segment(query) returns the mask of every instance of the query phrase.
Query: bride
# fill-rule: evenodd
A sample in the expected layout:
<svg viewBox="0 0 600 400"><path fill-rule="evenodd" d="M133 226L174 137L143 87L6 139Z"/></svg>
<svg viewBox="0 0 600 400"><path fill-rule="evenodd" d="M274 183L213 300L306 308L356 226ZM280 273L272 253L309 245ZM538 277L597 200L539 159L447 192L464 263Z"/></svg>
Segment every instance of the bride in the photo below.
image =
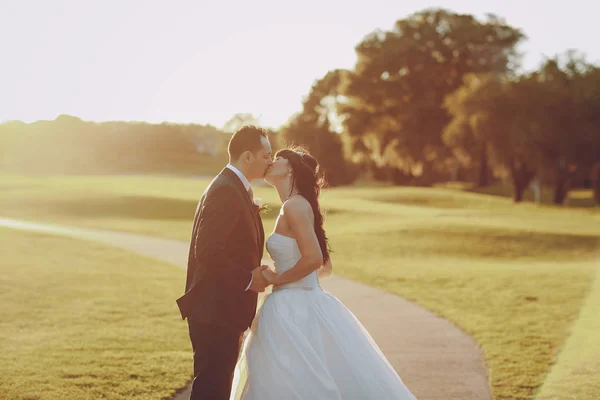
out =
<svg viewBox="0 0 600 400"><path fill-rule="evenodd" d="M273 291L266 298L254 321L246 341L237 372L241 390L231 396L242 400L275 399L297 400L386 399L411 400L415 398L399 377L366 330L351 312L334 296L320 288L319 279L330 274L332 269L328 240L323 227L323 219L318 200L322 182L319 178L319 167L316 159L302 149L278 151L275 160L264 180L276 189L283 203L273 233L266 242L267 249L275 264L275 272L267 269L263 273L266 279L273 284Z"/></svg>

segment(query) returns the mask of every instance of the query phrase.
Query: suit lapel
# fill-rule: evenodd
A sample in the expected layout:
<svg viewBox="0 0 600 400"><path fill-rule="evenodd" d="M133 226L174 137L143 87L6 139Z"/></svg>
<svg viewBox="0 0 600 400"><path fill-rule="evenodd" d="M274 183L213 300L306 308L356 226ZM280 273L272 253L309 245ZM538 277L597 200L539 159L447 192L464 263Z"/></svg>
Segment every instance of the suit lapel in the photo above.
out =
<svg viewBox="0 0 600 400"><path fill-rule="evenodd" d="M257 207L253 202L248 192L239 178L235 173L228 168L224 168L222 173L228 177L232 180L242 196L247 207L249 213L254 225L255 231L255 242L260 255L261 251L261 239L260 239L262 228L262 224L259 217Z"/></svg>
<svg viewBox="0 0 600 400"><path fill-rule="evenodd" d="M245 196L252 218L252 220L254 224L256 241L258 247L260 244L260 239L259 237L260 235L259 230L260 232L259 226L261 226L260 219L258 211L258 208L250 197L248 192L244 190Z"/></svg>
<svg viewBox="0 0 600 400"><path fill-rule="evenodd" d="M263 255L264 243L264 229L260 215L258 211L254 214L256 215L255 219L258 227L259 239L259 244L258 242L260 258L261 256L261 259Z"/></svg>

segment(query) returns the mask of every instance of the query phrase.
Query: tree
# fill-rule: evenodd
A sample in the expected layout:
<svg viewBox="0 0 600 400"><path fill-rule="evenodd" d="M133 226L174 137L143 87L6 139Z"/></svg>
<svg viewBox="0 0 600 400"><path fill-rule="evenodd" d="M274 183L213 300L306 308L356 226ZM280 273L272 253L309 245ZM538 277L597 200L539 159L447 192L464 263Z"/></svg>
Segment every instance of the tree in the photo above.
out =
<svg viewBox="0 0 600 400"><path fill-rule="evenodd" d="M600 67L596 66L587 70L585 74L578 81L579 88L578 92L579 94L577 108L580 112L580 116L583 127L579 130L581 143L577 152L577 156L580 164L588 171L596 203L600 205Z"/></svg>
<svg viewBox="0 0 600 400"><path fill-rule="evenodd" d="M554 188L554 203L561 204L565 201L576 171L584 169L589 171L600 158L598 113L600 110L595 102L600 89L597 68L586 62L584 57L572 51L547 60L540 69L524 79L531 81L528 90L535 95L535 99L531 99L530 113L529 117L534 120L537 129L528 130L529 140L537 149L539 160L539 167L544 174L551 177Z"/></svg>
<svg viewBox="0 0 600 400"><path fill-rule="evenodd" d="M554 186L554 202L561 205L567 196L574 174L579 168L592 171L594 164L600 161L599 109L600 88L597 69L572 53L567 53L566 57L549 59L538 70L515 79L502 79L490 74L466 77L464 86L447 97L445 105L453 118L445 130L444 141L469 162L480 153L480 157L489 152L491 161L497 169L507 170L513 180L515 201L520 201L524 190L534 177L547 177ZM476 150L480 145L484 152Z"/></svg>
<svg viewBox="0 0 600 400"><path fill-rule="evenodd" d="M498 173L508 173L513 181L513 197L516 202L522 201L523 192L535 175L536 169L532 166L534 149L527 140L526 135L528 122L523 111L528 105L526 95L531 93L517 93L516 82L505 77L495 74L476 75L472 74L465 77L463 86L446 98L445 105L453 118L445 128L443 138L446 144L451 147L463 165L468 165L477 160L480 168L478 182L480 186L486 185L489 174L488 167L492 164Z"/></svg>
<svg viewBox="0 0 600 400"><path fill-rule="evenodd" d="M223 126L222 130L225 132L234 133L238 130L245 125L253 125L260 126L259 120L250 113L237 113L228 120Z"/></svg>
<svg viewBox="0 0 600 400"><path fill-rule="evenodd" d="M482 187L488 185L490 173L489 168L489 148L494 136L498 136L498 130L503 128L502 118L507 117L499 112L498 96L502 96L506 83L502 76L495 74L489 73L487 74L467 74L464 78L464 85L446 97L444 105L453 118L446 126L442 136L443 142L454 151L456 157L462 165L467 166L477 163L479 167L477 186Z"/></svg>
<svg viewBox="0 0 600 400"><path fill-rule="evenodd" d="M52 121L39 121L29 124L18 122L9 122L0 124L0 142L7 156L0 159L0 168L21 173L89 173L150 172L187 173L195 171L204 160L197 150L197 141L199 136L224 135L213 127L198 125L185 125L165 123L155 124L111 121L98 123L82 120L76 117L62 115Z"/></svg>
<svg viewBox="0 0 600 400"><path fill-rule="evenodd" d="M303 108L301 112L291 118L287 125L282 128L282 134L285 141L291 144L306 146L319 162L329 185L334 186L351 183L356 177L356 171L349 162L345 159L341 135L331 126L336 124L336 106L339 94L338 90L341 78L345 71L340 70L334 70L315 82L308 95L303 102Z"/></svg>
<svg viewBox="0 0 600 400"><path fill-rule="evenodd" d="M342 93L346 98L340 109L348 136L362 138L378 165L387 164L430 181L433 170L442 166L451 154L442 139L442 131L450 120L450 116L443 106L444 98L462 85L462 77L469 73L507 73L517 65L516 44L524 37L521 32L491 14L482 22L469 15L456 14L445 10L425 10L398 21L392 30L387 32L377 31L367 36L356 48L358 60L354 70L347 74Z"/></svg>

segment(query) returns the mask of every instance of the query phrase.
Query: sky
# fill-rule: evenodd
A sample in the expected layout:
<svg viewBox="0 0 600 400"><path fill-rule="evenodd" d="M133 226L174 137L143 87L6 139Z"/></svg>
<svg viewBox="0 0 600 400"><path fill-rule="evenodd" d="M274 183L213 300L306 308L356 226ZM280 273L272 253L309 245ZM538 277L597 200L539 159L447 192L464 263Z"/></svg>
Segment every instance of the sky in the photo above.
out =
<svg viewBox="0 0 600 400"><path fill-rule="evenodd" d="M534 69L545 58L572 48L585 53L589 61L600 64L600 47L595 34L600 2L593 0L550 1L546 0L441 0L437 2L406 0L308 0L289 2L278 0L160 0L36 0L0 0L0 122L17 119L22 121L51 120L63 113L94 121L112 120L211 124L220 127L236 113L252 113L265 126L276 128L301 109L301 103L314 81L334 68L352 68L356 60L354 48L365 35L377 29L391 29L395 21L427 8L442 8L483 18L486 13L494 13L524 32L528 38L519 49L524 52L523 67Z"/></svg>

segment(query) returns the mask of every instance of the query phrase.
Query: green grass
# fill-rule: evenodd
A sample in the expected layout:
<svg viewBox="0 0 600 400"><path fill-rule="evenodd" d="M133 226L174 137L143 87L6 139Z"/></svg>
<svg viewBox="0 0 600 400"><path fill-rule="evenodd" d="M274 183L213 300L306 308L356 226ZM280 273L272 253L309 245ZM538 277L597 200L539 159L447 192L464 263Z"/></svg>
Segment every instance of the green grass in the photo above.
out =
<svg viewBox="0 0 600 400"><path fill-rule="evenodd" d="M600 214L597 208L565 209L525 203L515 206L508 198L447 188L402 188L378 186L352 187L327 190L323 193L323 206L327 213L327 229L334 250L333 259L335 273L393 292L418 303L452 321L474 337L482 347L489 370L495 400L531 399L550 370L558 370L554 363L567 338L579 330L578 315L590 292L595 274L600 231ZM187 240L196 203L208 181L160 177L56 177L48 180L4 175L0 180L2 215L32 220L124 230ZM274 207L264 218L266 232L272 231L279 201L272 188L256 187L254 192ZM598 394L592 386L579 399L597 399ZM558 384L565 393L574 385L573 380L562 380ZM583 370L582 380L595 378L588 370ZM589 339L597 345L600 339ZM598 315L591 318L597 324Z"/></svg>
<svg viewBox="0 0 600 400"><path fill-rule="evenodd" d="M179 268L119 250L83 241L4 229L0 229L0 240L3 249L0 273L0 400L124 399L165 399L187 383L191 374L191 351L186 327L179 317L174 299L181 294L183 271Z"/></svg>
<svg viewBox="0 0 600 400"><path fill-rule="evenodd" d="M191 179L187 178L130 176L117 177L105 176L34 177L0 174L0 215L42 222L53 222L108 229L130 231L171 238L187 239L191 230L191 220L198 200L208 182L206 179Z"/></svg>
<svg viewBox="0 0 600 400"><path fill-rule="evenodd" d="M558 358L557 363L552 369L535 399L544 400L575 399L591 399L594 393L596 398L600 397L600 353L600 278L600 264L597 270L597 278L589 296L573 328L572 333Z"/></svg>

